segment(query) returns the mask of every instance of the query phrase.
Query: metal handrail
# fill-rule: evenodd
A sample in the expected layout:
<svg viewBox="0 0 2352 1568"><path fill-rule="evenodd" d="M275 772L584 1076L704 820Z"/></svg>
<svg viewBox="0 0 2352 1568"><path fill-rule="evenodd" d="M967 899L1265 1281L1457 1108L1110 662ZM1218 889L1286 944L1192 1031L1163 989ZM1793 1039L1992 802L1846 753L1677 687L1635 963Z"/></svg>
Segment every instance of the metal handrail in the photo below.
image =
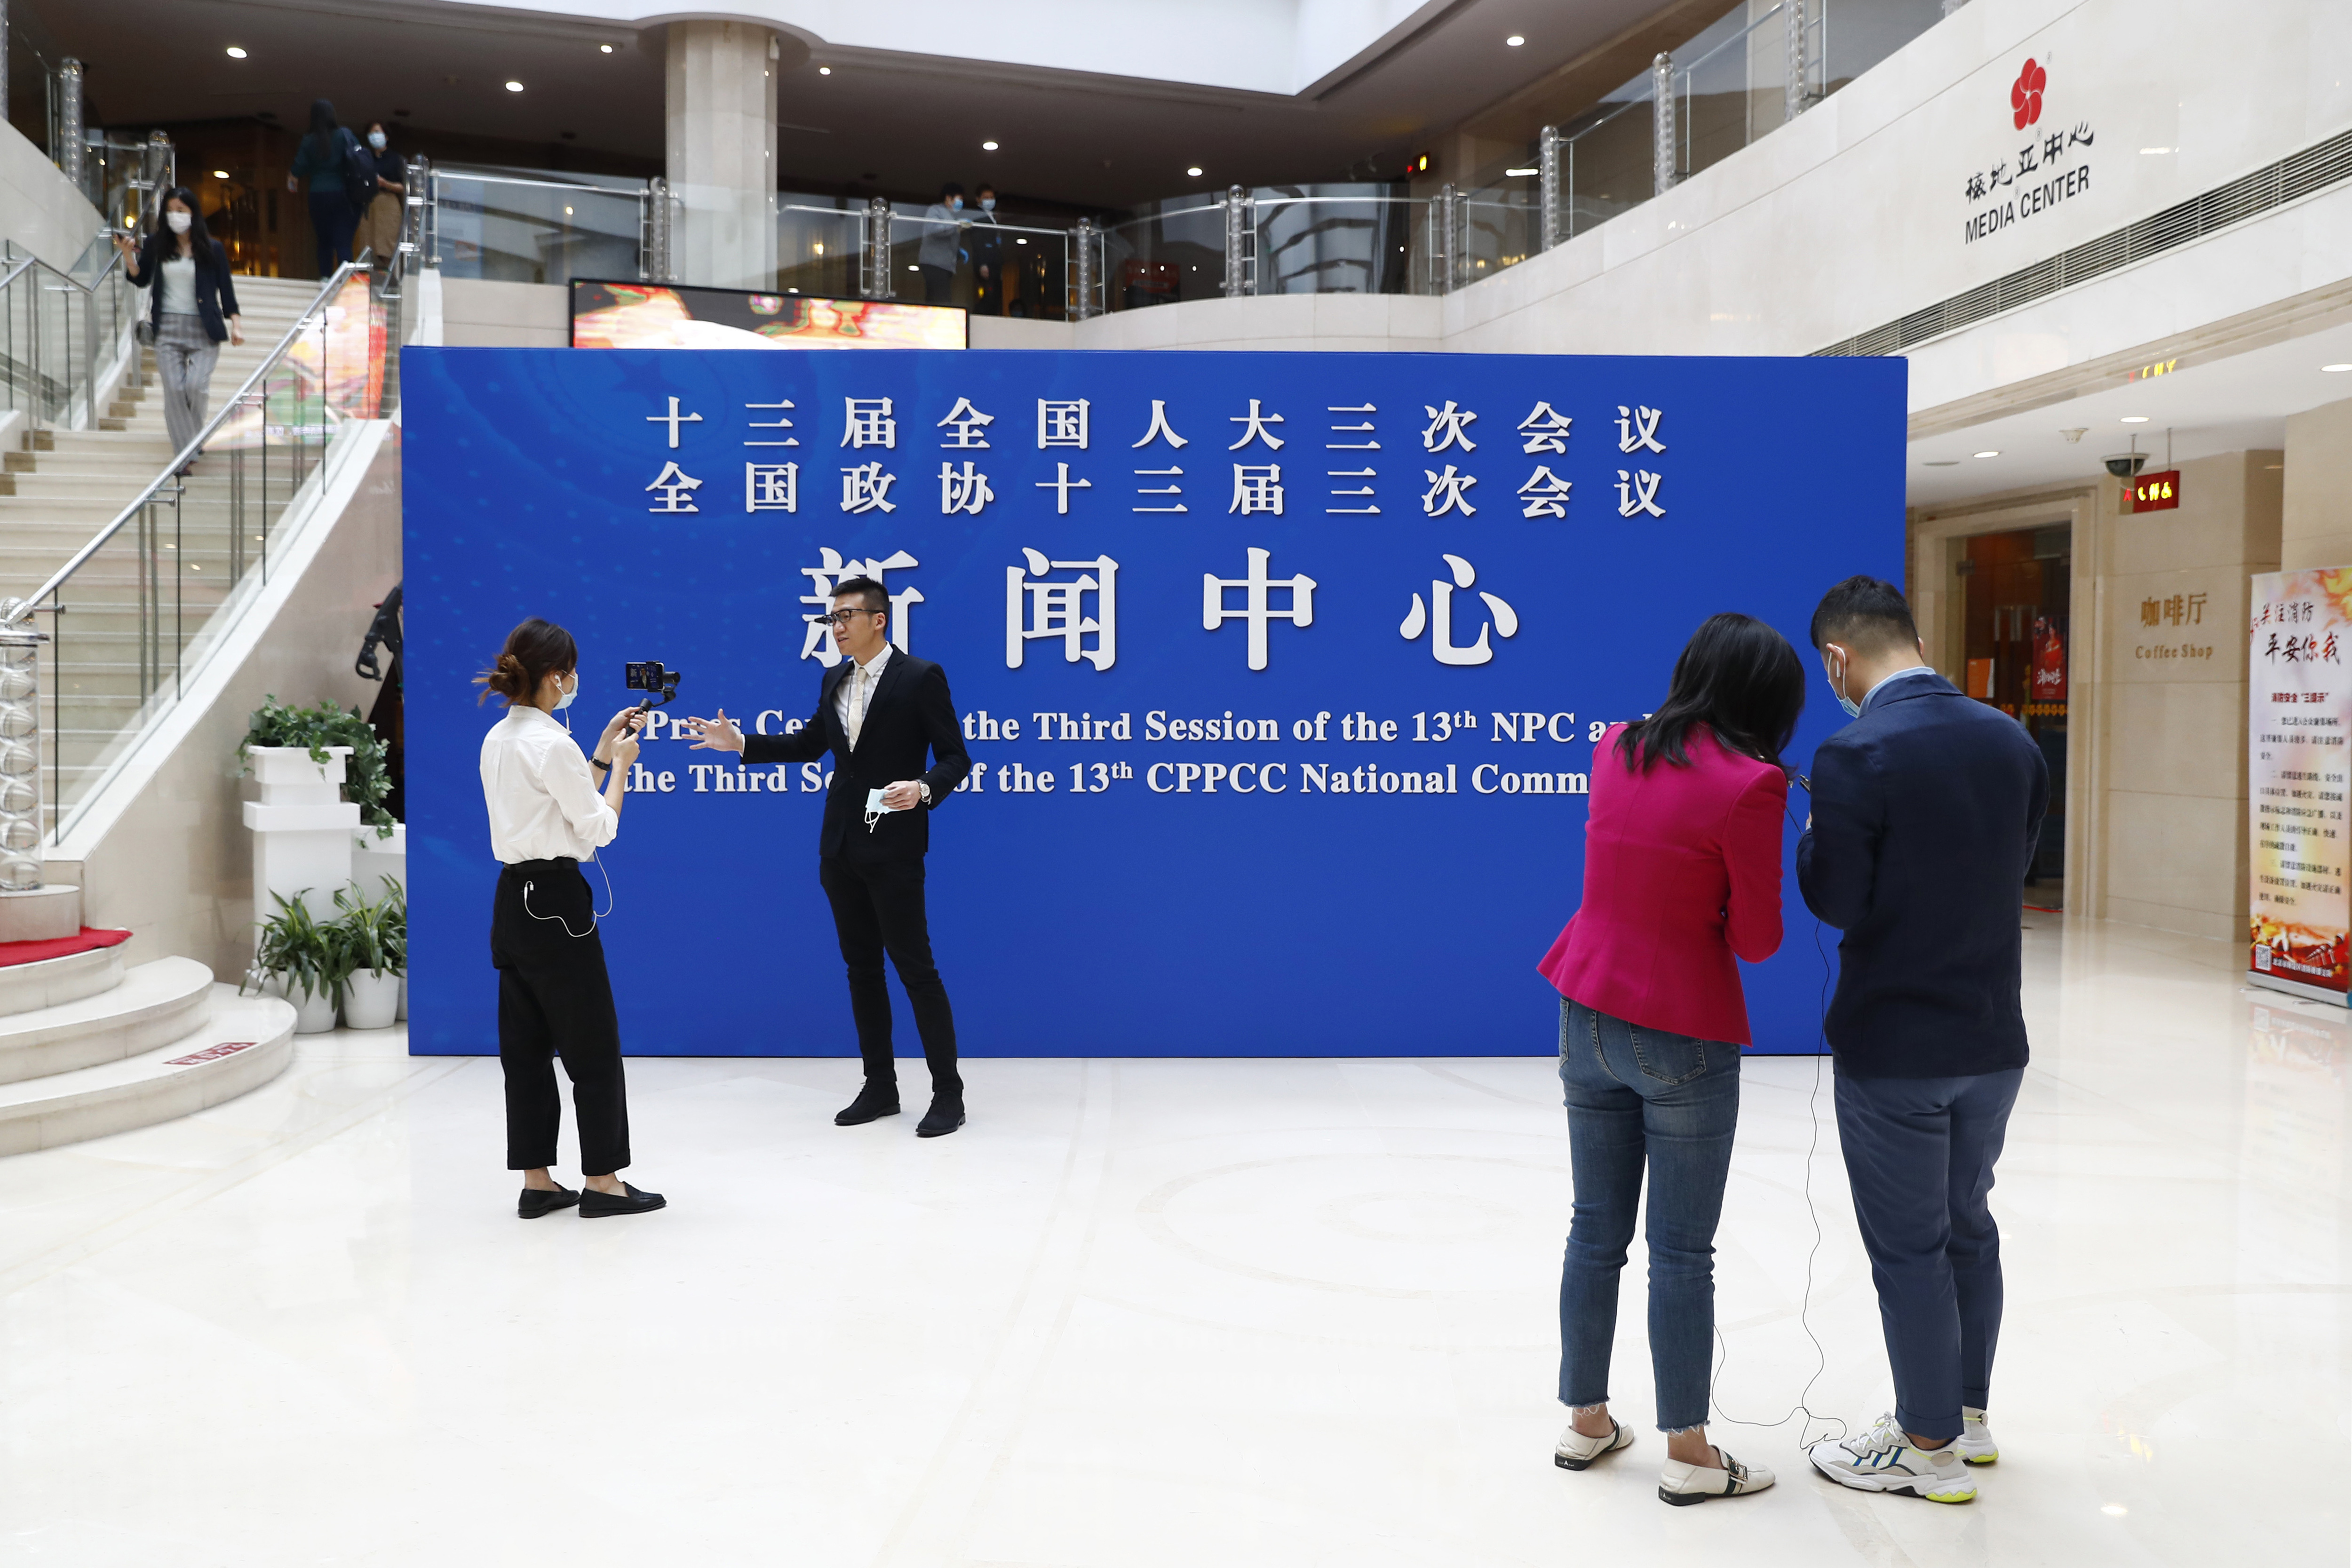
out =
<svg viewBox="0 0 2352 1568"><path fill-rule="evenodd" d="M4 290L34 268L58 280L65 287L55 291L72 291L83 295L85 349L85 384L83 389L88 428L98 428L97 393L99 364L95 343L97 296L103 282L111 275L111 268L101 269L88 284L29 252L0 279L0 290ZM70 408L69 398L59 405ZM90 247L86 247L83 255L88 255ZM38 424L37 412L33 422Z"/></svg>
<svg viewBox="0 0 2352 1568"><path fill-rule="evenodd" d="M310 329L333 294L354 274L370 270L352 261L341 264L268 355L190 441L128 505L32 594L8 606L0 606L0 628L14 625L34 612L36 607L57 592L70 577L178 477L179 469L192 460L218 428L244 406L247 396L281 363L299 337Z"/></svg>

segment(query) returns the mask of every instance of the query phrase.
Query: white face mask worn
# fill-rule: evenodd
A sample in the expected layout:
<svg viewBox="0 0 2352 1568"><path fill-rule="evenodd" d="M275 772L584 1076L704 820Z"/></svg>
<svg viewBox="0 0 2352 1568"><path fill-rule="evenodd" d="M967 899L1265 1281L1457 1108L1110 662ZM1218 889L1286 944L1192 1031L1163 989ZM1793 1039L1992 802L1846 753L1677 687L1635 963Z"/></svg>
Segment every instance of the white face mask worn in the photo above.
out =
<svg viewBox="0 0 2352 1568"><path fill-rule="evenodd" d="M174 210L165 213L165 222L170 230L176 235L183 235L188 232L192 226L192 215L186 212Z"/></svg>

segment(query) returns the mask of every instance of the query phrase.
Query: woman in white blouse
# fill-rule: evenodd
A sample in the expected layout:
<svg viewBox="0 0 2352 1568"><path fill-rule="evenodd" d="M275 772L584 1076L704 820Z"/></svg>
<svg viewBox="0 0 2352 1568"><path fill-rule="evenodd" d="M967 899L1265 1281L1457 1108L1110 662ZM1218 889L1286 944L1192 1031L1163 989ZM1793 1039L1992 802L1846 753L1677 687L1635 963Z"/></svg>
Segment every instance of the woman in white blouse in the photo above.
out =
<svg viewBox="0 0 2352 1568"><path fill-rule="evenodd" d="M648 1212L666 1205L661 1194L639 1191L616 1175L630 1161L625 1081L616 1016L592 895L579 865L614 837L643 716L625 707L607 722L593 755L583 756L567 726L551 716L570 705L578 689L576 644L562 627L534 617L513 629L494 666L476 679L508 703L506 716L486 734L479 758L493 852L503 864L494 900L489 945L499 976L499 1032L507 1103L509 1166L525 1173L518 1214L530 1219L575 1204L585 1217ZM552 1065L559 1055L572 1083L585 1191L573 1193L551 1179L562 1107Z"/></svg>

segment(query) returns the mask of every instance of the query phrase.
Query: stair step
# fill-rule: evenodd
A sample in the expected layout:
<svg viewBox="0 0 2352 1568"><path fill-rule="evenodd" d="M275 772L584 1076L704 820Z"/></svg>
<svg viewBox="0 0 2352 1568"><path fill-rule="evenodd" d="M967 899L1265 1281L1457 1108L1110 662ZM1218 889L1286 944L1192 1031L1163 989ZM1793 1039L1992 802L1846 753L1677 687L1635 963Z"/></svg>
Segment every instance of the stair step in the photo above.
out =
<svg viewBox="0 0 2352 1568"><path fill-rule="evenodd" d="M209 1021L178 1039L125 1058L0 1086L0 1155L57 1146L184 1116L235 1097L273 1079L291 1060L295 1009L276 997L237 997L234 987L216 984L211 988Z"/></svg>
<svg viewBox="0 0 2352 1568"><path fill-rule="evenodd" d="M204 1025L214 981L205 965L185 958L165 958L121 971L121 983L109 990L0 1017L0 1086L61 1074L137 1055L182 1038Z"/></svg>
<svg viewBox="0 0 2352 1568"><path fill-rule="evenodd" d="M17 1016L81 999L114 988L122 979L121 948L118 945L33 963L0 967L0 1016Z"/></svg>

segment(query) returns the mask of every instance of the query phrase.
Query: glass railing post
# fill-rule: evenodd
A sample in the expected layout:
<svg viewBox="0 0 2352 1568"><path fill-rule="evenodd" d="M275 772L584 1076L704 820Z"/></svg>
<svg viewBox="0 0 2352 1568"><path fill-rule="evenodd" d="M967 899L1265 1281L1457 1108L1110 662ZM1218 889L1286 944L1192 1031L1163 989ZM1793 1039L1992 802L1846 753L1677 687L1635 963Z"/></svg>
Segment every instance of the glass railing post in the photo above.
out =
<svg viewBox="0 0 2352 1568"><path fill-rule="evenodd" d="M83 118L83 70L79 60L69 57L62 60L58 68L59 112L58 166L78 191L84 188L87 151Z"/></svg>
<svg viewBox="0 0 2352 1568"><path fill-rule="evenodd" d="M1679 143L1677 134L1672 55L1662 51L1654 58L1651 80L1654 111L1654 193L1663 194L1677 183Z"/></svg>
<svg viewBox="0 0 2352 1568"><path fill-rule="evenodd" d="M1794 121L1811 103L1807 16L1809 0L1780 0L1785 42L1784 124Z"/></svg>
<svg viewBox="0 0 2352 1568"><path fill-rule="evenodd" d="M865 213L860 276L860 297L869 300L887 300L896 297L896 280L892 271L893 211L887 200L878 195L869 198Z"/></svg>
<svg viewBox="0 0 2352 1568"><path fill-rule="evenodd" d="M0 891L29 891L42 887L43 848L38 660L39 644L47 639L26 622L27 608L21 601L11 599L0 604L8 623L0 627Z"/></svg>
<svg viewBox="0 0 2352 1568"><path fill-rule="evenodd" d="M1542 126L1538 141L1538 194L1540 215L1538 249L1549 250L1570 237L1563 205L1563 142L1557 126Z"/></svg>
<svg viewBox="0 0 2352 1568"><path fill-rule="evenodd" d="M1258 293L1255 262L1255 204L1242 186L1231 184L1223 198L1224 264L1223 291L1225 297L1235 299Z"/></svg>

